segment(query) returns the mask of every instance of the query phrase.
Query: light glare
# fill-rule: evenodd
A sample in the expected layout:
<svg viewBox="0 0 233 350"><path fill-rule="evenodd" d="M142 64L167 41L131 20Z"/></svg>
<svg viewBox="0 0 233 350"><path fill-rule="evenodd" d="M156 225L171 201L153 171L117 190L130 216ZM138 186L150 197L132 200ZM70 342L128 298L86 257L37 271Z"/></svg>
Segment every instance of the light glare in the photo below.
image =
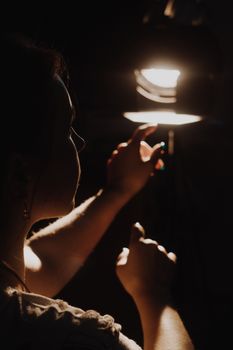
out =
<svg viewBox="0 0 233 350"><path fill-rule="evenodd" d="M152 123L170 125L180 125L192 123L197 122L203 120L200 116L188 114L181 114L170 111L142 111L138 112L126 112L122 115L126 118L134 122L145 123Z"/></svg>
<svg viewBox="0 0 233 350"><path fill-rule="evenodd" d="M180 71L179 70L167 69L158 69L153 68L149 69L143 69L141 70L141 74L151 83L158 86L166 88L175 88L177 85L177 81L179 77L180 73Z"/></svg>
<svg viewBox="0 0 233 350"><path fill-rule="evenodd" d="M149 92L144 89L140 86L138 86L137 85L136 90L138 93L146 98L155 102L162 103L175 103L176 101L176 97L170 96L169 97L163 96Z"/></svg>

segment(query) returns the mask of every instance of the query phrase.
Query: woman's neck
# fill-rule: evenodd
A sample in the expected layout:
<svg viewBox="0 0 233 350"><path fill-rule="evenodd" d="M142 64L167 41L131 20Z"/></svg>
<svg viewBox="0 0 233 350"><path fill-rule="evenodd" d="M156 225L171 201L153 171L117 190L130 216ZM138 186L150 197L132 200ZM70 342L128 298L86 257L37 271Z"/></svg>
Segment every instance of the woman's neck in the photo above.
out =
<svg viewBox="0 0 233 350"><path fill-rule="evenodd" d="M13 287L17 287L20 284L19 281L25 281L25 272L24 257L22 251L22 249L18 249L18 247L14 247L13 246L14 250L8 248L3 254L1 248L0 258L1 276L3 277L5 282L8 282L9 286ZM4 270L3 276L2 275L2 270ZM15 273L11 273L12 270ZM5 268L1 267L5 266Z"/></svg>
<svg viewBox="0 0 233 350"><path fill-rule="evenodd" d="M27 234L30 228L29 223L24 223L18 226L13 222L12 222L0 232L0 260L5 263L16 273L20 280L25 281L25 274L24 253L24 245ZM13 282L12 279L12 275L10 278L10 274L8 274L9 278L9 282ZM17 226L19 228L21 225L21 230L17 230ZM6 278L6 273L5 276Z"/></svg>
<svg viewBox="0 0 233 350"><path fill-rule="evenodd" d="M8 288L12 288L23 291L30 292L24 281L12 267L6 262L2 260L0 260L0 288L4 290L7 290Z"/></svg>

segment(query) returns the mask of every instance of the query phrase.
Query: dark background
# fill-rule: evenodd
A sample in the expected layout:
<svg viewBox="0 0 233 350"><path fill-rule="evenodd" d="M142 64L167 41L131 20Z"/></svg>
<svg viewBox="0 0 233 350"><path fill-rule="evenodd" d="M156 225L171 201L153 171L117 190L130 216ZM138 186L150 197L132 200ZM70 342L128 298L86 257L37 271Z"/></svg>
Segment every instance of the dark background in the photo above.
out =
<svg viewBox="0 0 233 350"><path fill-rule="evenodd" d="M146 102L136 94L133 70L160 55L184 69L186 73L180 94L184 99L186 108L194 112L200 112L205 117L203 122L173 128L175 135L175 152L173 156L166 155L166 170L150 180L147 186L121 211L84 267L63 290L59 296L80 307L96 309L103 313L111 313L122 326L125 333L142 344L142 336L138 314L130 297L126 295L116 278L114 271L115 258L123 246L127 245L131 224L139 220L146 228L147 234L178 254L177 280L174 289L174 300L192 337L197 349L225 349L231 340L232 284L231 238L232 232L232 154L233 106L232 102L233 66L233 27L231 1L207 0L203 1L181 0L175 2L176 16L171 20L162 16L166 1L126 1L118 0L94 6L94 2L81 2L63 5L58 4L53 8L33 3L28 8L17 5L2 13L4 30L20 31L41 43L61 51L69 67L72 86L77 100L78 116L76 127L87 142L85 150L81 152L82 177L77 203L96 192L105 182L105 164L112 151L117 144L128 139L137 125L122 117L122 111L139 109ZM168 128L161 125L156 134L148 142L168 141Z"/></svg>

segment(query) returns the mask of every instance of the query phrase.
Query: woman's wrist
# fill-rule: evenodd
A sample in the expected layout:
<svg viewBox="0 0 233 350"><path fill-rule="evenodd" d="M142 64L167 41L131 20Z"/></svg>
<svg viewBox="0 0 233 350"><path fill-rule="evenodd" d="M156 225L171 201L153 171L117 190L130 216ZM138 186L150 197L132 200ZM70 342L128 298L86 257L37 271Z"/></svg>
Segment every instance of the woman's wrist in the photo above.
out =
<svg viewBox="0 0 233 350"><path fill-rule="evenodd" d="M125 204L135 195L129 191L124 189L119 186L113 185L108 185L104 187L103 192L115 201L122 203L123 206Z"/></svg>
<svg viewBox="0 0 233 350"><path fill-rule="evenodd" d="M152 291L139 291L132 293L131 294L132 298L134 299L135 303L140 305L143 304L152 304L158 307L163 307L168 305L172 305L172 297L169 290L168 290L164 288L160 288Z"/></svg>

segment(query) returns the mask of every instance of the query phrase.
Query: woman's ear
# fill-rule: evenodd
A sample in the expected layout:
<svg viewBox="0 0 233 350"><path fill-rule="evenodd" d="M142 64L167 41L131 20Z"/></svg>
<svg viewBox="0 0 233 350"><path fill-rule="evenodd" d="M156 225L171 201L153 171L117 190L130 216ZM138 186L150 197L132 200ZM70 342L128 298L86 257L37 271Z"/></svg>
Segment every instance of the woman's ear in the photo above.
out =
<svg viewBox="0 0 233 350"><path fill-rule="evenodd" d="M32 169L30 165L30 159L24 155L13 153L9 158L8 165L8 169L6 179L6 190L11 199L24 199L28 198L30 192L32 176L31 175L31 171Z"/></svg>

